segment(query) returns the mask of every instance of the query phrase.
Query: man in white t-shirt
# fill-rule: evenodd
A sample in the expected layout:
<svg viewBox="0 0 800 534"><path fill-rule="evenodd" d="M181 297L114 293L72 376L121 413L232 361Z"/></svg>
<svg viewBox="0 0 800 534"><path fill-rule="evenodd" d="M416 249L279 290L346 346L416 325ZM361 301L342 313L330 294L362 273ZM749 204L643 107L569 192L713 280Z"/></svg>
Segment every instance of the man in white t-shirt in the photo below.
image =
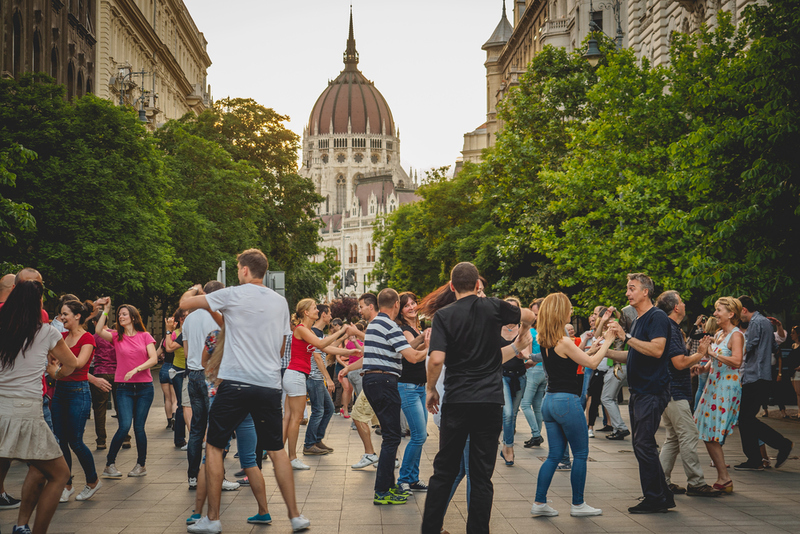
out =
<svg viewBox="0 0 800 534"><path fill-rule="evenodd" d="M185 382L187 388L192 414L187 450L188 464L188 482L190 490L197 488L197 478L202 458L202 445L206 432L208 421L209 402L208 389L206 385L205 372L202 362L202 355L206 338L210 333L221 328L217 321L222 321L221 315L217 313L213 314L204 309L198 309L187 316L182 325L183 344L186 360L186 368L187 376ZM203 292L208 295L225 287L222 283L215 280L207 282L203 288Z"/></svg>
<svg viewBox="0 0 800 534"><path fill-rule="evenodd" d="M208 484L208 514L186 529L190 532L215 534L221 532L219 517L223 471L223 449L237 426L250 414L254 421L258 438L258 449L267 451L273 464L277 482L287 507L293 531L305 530L310 526L310 521L300 514L296 501L292 468L283 444L281 412L281 359L286 335L291 334L288 305L284 298L262 284L268 267L268 260L261 250L249 249L238 255L238 277L241 285L222 289L206 296L199 285L186 292L181 298L180 307L187 310L202 309L222 313L225 319L226 332L224 352L217 377L222 380L209 414L206 456L206 472ZM257 477L249 483L264 485L263 478Z"/></svg>

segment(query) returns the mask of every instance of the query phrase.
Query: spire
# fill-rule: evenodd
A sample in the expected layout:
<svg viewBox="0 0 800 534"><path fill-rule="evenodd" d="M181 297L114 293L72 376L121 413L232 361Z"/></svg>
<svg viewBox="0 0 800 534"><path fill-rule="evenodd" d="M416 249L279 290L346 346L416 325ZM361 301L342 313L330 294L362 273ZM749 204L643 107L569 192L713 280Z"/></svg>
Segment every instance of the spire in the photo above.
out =
<svg viewBox="0 0 800 534"><path fill-rule="evenodd" d="M345 65L345 70L357 70L357 65L359 60L354 37L353 25L352 4L350 10L349 33L346 50L343 57Z"/></svg>
<svg viewBox="0 0 800 534"><path fill-rule="evenodd" d="M490 38L482 47L484 50L506 44L513 33L513 27L508 20L506 12L506 5L505 0L503 0L503 6L501 19Z"/></svg>

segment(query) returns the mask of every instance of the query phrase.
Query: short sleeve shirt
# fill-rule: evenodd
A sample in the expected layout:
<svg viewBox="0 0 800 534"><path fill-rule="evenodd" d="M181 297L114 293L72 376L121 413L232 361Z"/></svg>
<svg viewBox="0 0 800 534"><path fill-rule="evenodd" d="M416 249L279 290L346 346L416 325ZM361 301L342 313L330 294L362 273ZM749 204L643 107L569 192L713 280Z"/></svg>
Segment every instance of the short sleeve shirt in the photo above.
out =
<svg viewBox="0 0 800 534"><path fill-rule="evenodd" d="M444 381L444 394L442 403L480 403L503 404L501 347L502 343L501 326L518 322L522 313L519 308L507 302L493 298L480 298L474 295L462 298L436 312L434 316L429 351L441 351L445 353L445 365L447 369Z"/></svg>
<svg viewBox="0 0 800 534"><path fill-rule="evenodd" d="M209 333L220 328L209 312L203 309L198 309L191 313L184 321L182 332L183 339L187 344L188 351L185 355L186 359L186 367L190 370L202 370L202 354L205 341Z"/></svg>
<svg viewBox="0 0 800 534"><path fill-rule="evenodd" d="M326 358L325 353L317 349L315 349L311 356L310 361L310 369L309 378L320 381L321 380L325 380L316 362L316 357L315 359L314 354L320 354L324 363ZM313 326L311 329L317 337L321 339L325 337L323 331Z"/></svg>
<svg viewBox="0 0 800 534"><path fill-rule="evenodd" d="M69 375L58 380L61 382L75 382L88 380L88 373L93 360L93 355L92 355L84 366L80 369L76 369ZM77 358L85 345L93 346L92 351L94 354L94 348L96 343L93 335L87 332L85 332L74 346L70 347L70 349ZM62 337L66 340L69 332L63 332Z"/></svg>
<svg viewBox="0 0 800 534"><path fill-rule="evenodd" d="M368 325L365 333L364 356L363 368L365 371L372 370L378 370L393 374L399 377L402 373L402 356L400 352L411 347L396 322L390 319L388 315L381 311Z"/></svg>
<svg viewBox="0 0 800 534"><path fill-rule="evenodd" d="M687 353L682 333L678 325L670 319L672 323L667 345L667 356L669 357L670 391L672 400L686 400L693 404L691 377L691 370L688 368L680 370L676 369L672 362L672 358L685 355Z"/></svg>
<svg viewBox="0 0 800 534"><path fill-rule="evenodd" d="M237 286L225 288L206 295L206 299L212 311L220 311L224 314L226 327L225 355L220 365L218 378L274 389L281 389L281 350L286 336L291 334L288 305L285 298L266 286L249 283Z"/></svg>
<svg viewBox="0 0 800 534"><path fill-rule="evenodd" d="M650 357L640 353L633 348L629 348L627 360L627 372L629 388L633 393L642 394L660 394L668 390L670 382L669 366L669 358L664 354L659 358ZM631 331L632 337L642 341L651 341L658 338L670 339L670 319L663 311L653 306L635 321Z"/></svg>
<svg viewBox="0 0 800 534"><path fill-rule="evenodd" d="M115 382L126 382L124 379L125 375L136 367L144 363L148 360L147 348L149 344L155 344L155 340L149 332L138 332L133 336L122 335L122 340L117 332L112 332L112 344L114 345L117 361L117 367L115 371ZM152 382L152 377L149 369L145 369L140 372L133 375L127 383L139 383Z"/></svg>
<svg viewBox="0 0 800 534"><path fill-rule="evenodd" d="M22 398L42 398L42 378L46 368L48 354L62 338L61 333L50 324L44 323L35 335L32 344L26 349L21 350L14 362L14 366L0 369L0 395L7 397Z"/></svg>

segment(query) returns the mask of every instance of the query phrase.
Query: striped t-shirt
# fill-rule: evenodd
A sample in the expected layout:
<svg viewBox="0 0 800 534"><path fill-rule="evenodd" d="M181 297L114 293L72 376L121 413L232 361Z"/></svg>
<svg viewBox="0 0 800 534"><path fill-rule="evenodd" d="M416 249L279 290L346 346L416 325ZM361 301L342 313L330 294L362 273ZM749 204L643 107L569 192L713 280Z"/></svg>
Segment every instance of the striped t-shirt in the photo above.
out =
<svg viewBox="0 0 800 534"><path fill-rule="evenodd" d="M398 325L384 313L380 313L368 324L365 334L363 365L364 371L377 370L392 373L399 377L402 372L402 358L401 351L411 347Z"/></svg>

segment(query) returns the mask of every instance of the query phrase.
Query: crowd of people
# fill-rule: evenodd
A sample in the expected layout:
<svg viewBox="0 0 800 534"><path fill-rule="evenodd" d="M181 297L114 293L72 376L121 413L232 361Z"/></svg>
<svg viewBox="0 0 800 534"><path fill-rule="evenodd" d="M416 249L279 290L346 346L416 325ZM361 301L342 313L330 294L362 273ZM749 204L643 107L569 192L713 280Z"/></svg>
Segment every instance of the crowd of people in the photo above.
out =
<svg viewBox="0 0 800 534"><path fill-rule="evenodd" d="M215 281L192 287L180 298L179 307L165 322L165 337L157 344L135 306L123 304L114 309L109 297L83 301L74 295L62 295L53 322L43 308L43 280L32 267L0 278L0 507L19 507L14 533L46 533L58 505L74 496L72 454L78 459L86 483L74 500L90 500L103 486L102 479L121 479L115 463L121 448L131 448L131 427L138 457L129 477L147 476L147 421L155 395L151 369L158 364L167 427L173 431L175 447L186 451L188 489L196 491L195 508L186 521L189 533L221 533L220 492L249 485L259 510L247 523L271 524L261 461L269 456L294 532L311 526L296 502L293 471L312 469L299 457L334 453L324 440L336 410L357 432L365 451L353 469L375 466L374 505L405 505L413 492L426 492L422 534L443 534L447 507L461 481L467 479L468 533L488 532L493 500L492 478L498 454L506 467L514 467L517 414L521 410L532 432L524 448L547 446L547 456L538 473L531 515L552 517L560 515L547 499L555 471L570 471L572 517L597 516L603 512L584 501L589 444L601 431L609 441L630 438L638 465L643 499L628 509L630 513L664 513L675 507L674 494L716 498L735 489L722 446L737 426L746 460L733 469L760 470L772 466L766 447L777 450L774 467L782 467L794 444L757 417L775 380L791 380L800 401L800 342L796 326L791 330L792 350L782 358L778 347L787 337L779 320L764 316L751 296L718 298L712 317L700 316L684 334L685 305L677 291L668 290L655 297L653 280L641 272L628 275L625 289L629 305L621 310L600 305L588 316L589 329L577 336L569 297L557 292L524 305L517 297L486 297L486 282L470 262L454 266L449 282L421 300L412 293L386 289L357 299L361 321L350 324L333 318L329 306L306 297L290 313L285 299L262 284L269 262L263 252L251 248L238 255L238 285L227 288ZM428 435L428 413L439 428L439 447L429 481L420 477L420 460ZM29 463L20 501L8 495L3 485L12 458ZM107 450L105 467L99 471L83 437L93 411L97 450ZM238 482L226 479L223 462L234 438L239 462ZM697 449L702 440L718 476L714 483L706 484ZM113 401L118 426L109 444L106 427L109 401ZM671 479L679 457L687 478L685 489ZM628 384L629 429L620 412L624 382ZM659 451L655 433L662 423L667 433ZM378 451L373 443L373 427L382 439ZM410 436L400 459L398 452L404 435Z"/></svg>

